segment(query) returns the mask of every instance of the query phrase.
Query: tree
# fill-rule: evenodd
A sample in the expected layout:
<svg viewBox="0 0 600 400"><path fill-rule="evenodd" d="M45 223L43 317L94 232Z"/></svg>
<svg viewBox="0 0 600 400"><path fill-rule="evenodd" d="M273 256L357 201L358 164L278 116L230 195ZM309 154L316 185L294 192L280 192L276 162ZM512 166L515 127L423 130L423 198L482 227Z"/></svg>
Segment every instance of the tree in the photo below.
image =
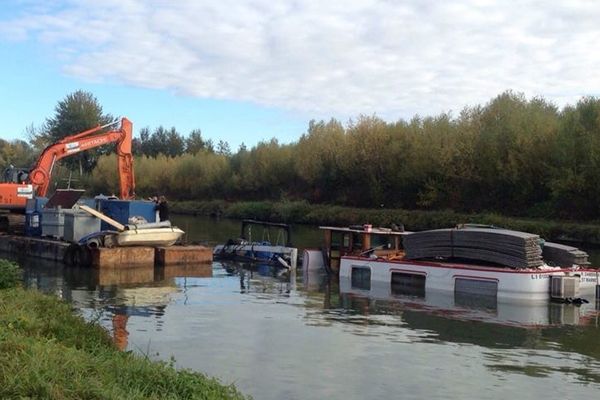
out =
<svg viewBox="0 0 600 400"><path fill-rule="evenodd" d="M183 138L177 131L173 126L166 134L166 140L164 144L164 149L163 153L171 157L176 157L182 155L184 151L185 146L185 142Z"/></svg>
<svg viewBox="0 0 600 400"><path fill-rule="evenodd" d="M9 142L2 139L0 139L0 169L2 170L12 165L19 167L28 167L33 163L34 157L34 151L28 143L22 140L16 139Z"/></svg>
<svg viewBox="0 0 600 400"><path fill-rule="evenodd" d="M207 149L207 142L202 138L201 129L196 129L191 131L189 135L185 140L185 152L191 154L196 154L201 151Z"/></svg>
<svg viewBox="0 0 600 400"><path fill-rule="evenodd" d="M217 143L216 153L219 154L229 156L231 155L231 151L228 142L227 142L223 140L219 140L218 145Z"/></svg>
<svg viewBox="0 0 600 400"><path fill-rule="evenodd" d="M133 144L135 154L145 155L154 158L161 154L171 157L176 157L183 154L185 146L185 140L177 131L174 126L170 130L166 130L163 126L158 126L151 135L150 133L150 129L147 127L140 129L140 138L135 140Z"/></svg>
<svg viewBox="0 0 600 400"><path fill-rule="evenodd" d="M80 90L68 95L61 102L60 100L55 108L55 113L53 117L47 119L41 131L31 135L31 142L45 147L67 136L72 135L90 129L99 125L105 125L115 120L110 114L104 114L102 108L95 97L91 93ZM74 169L78 168L81 174L84 172L91 172L96 165L98 156L109 152L113 149L99 149L97 150L83 152L75 156L66 158L63 162L70 169Z"/></svg>

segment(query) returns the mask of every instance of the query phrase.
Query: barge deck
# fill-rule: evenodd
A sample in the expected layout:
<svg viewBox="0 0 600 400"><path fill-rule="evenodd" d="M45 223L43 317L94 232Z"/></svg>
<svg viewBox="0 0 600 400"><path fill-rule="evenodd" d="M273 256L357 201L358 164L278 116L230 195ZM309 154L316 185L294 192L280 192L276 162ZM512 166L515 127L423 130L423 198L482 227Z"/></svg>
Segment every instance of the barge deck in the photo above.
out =
<svg viewBox="0 0 600 400"><path fill-rule="evenodd" d="M122 268L155 265L162 266L207 263L212 263L212 249L204 246L180 246L160 247L132 246L130 247L96 248L90 248L87 260L76 259L75 264L87 264L97 268ZM69 252L72 244L68 242L42 238L27 237L15 235L0 235L0 251L15 256L23 256L60 262L71 263Z"/></svg>

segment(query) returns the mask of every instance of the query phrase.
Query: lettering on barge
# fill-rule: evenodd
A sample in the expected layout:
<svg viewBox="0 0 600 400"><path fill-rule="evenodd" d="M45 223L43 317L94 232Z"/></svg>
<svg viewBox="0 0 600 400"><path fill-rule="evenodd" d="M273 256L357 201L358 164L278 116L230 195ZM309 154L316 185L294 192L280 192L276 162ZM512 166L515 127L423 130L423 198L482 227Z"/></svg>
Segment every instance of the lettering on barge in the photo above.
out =
<svg viewBox="0 0 600 400"><path fill-rule="evenodd" d="M600 283L598 275L598 272L582 272L580 278L580 282L583 283Z"/></svg>
<svg viewBox="0 0 600 400"><path fill-rule="evenodd" d="M532 280L545 279L549 279L550 275L546 274L531 274L530 276Z"/></svg>

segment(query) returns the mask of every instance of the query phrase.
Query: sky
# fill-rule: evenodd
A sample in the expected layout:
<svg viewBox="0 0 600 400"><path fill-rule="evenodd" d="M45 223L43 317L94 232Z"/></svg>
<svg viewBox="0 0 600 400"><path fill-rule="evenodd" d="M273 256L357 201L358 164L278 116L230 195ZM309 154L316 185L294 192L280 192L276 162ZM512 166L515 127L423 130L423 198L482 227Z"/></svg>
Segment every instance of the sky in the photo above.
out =
<svg viewBox="0 0 600 400"><path fill-rule="evenodd" d="M234 151L242 142L249 146L275 137L282 143L296 142L307 129L309 121L334 118L345 122L362 115L376 115L388 121L450 112L456 116L464 107L484 104L508 89L530 97L541 96L559 106L576 103L581 97L600 95L600 2L593 0L518 1L468 0L446 1L422 0L222 0L218 1L188 0L0 0L0 136L4 139L26 138L27 126L41 127L46 118L53 116L56 103L79 88L94 94L106 113L132 119L136 133L142 127L174 126L182 135L199 128L206 139L228 141Z"/></svg>

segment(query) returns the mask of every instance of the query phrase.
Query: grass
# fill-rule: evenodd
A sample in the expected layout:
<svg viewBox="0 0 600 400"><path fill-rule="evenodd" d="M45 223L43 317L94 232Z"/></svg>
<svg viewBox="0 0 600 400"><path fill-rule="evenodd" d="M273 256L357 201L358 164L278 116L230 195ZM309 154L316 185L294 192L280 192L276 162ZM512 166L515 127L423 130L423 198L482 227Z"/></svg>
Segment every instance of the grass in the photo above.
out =
<svg viewBox="0 0 600 400"><path fill-rule="evenodd" d="M213 201L196 201L173 202L171 209L175 213L211 216L220 216L230 218L254 218L276 222L297 223L317 225L341 225L370 223L377 226L389 226L393 223L404 225L407 230L422 230L452 227L461 223L475 223L493 225L510 229L535 233L548 240L570 240L581 243L600 244L600 222L557 221L529 218L516 218L490 213L468 214L451 211L434 211L391 209L367 209L318 204L310 204L305 201L270 202L266 201L246 202Z"/></svg>
<svg viewBox="0 0 600 400"><path fill-rule="evenodd" d="M68 304L54 297L32 290L26 290L18 287L0 289L0 398L89 399L240 399L244 398L233 385L224 385L215 379L209 378L202 374L186 370L177 370L169 363L152 361L147 358L128 352L121 352L116 348L107 332L95 323L87 322L75 314ZM12 269L8 262L0 259L0 272L7 268Z"/></svg>
<svg viewBox="0 0 600 400"><path fill-rule="evenodd" d="M21 279L21 272L18 265L15 263L4 259L0 259L0 289L10 288L17 286Z"/></svg>

